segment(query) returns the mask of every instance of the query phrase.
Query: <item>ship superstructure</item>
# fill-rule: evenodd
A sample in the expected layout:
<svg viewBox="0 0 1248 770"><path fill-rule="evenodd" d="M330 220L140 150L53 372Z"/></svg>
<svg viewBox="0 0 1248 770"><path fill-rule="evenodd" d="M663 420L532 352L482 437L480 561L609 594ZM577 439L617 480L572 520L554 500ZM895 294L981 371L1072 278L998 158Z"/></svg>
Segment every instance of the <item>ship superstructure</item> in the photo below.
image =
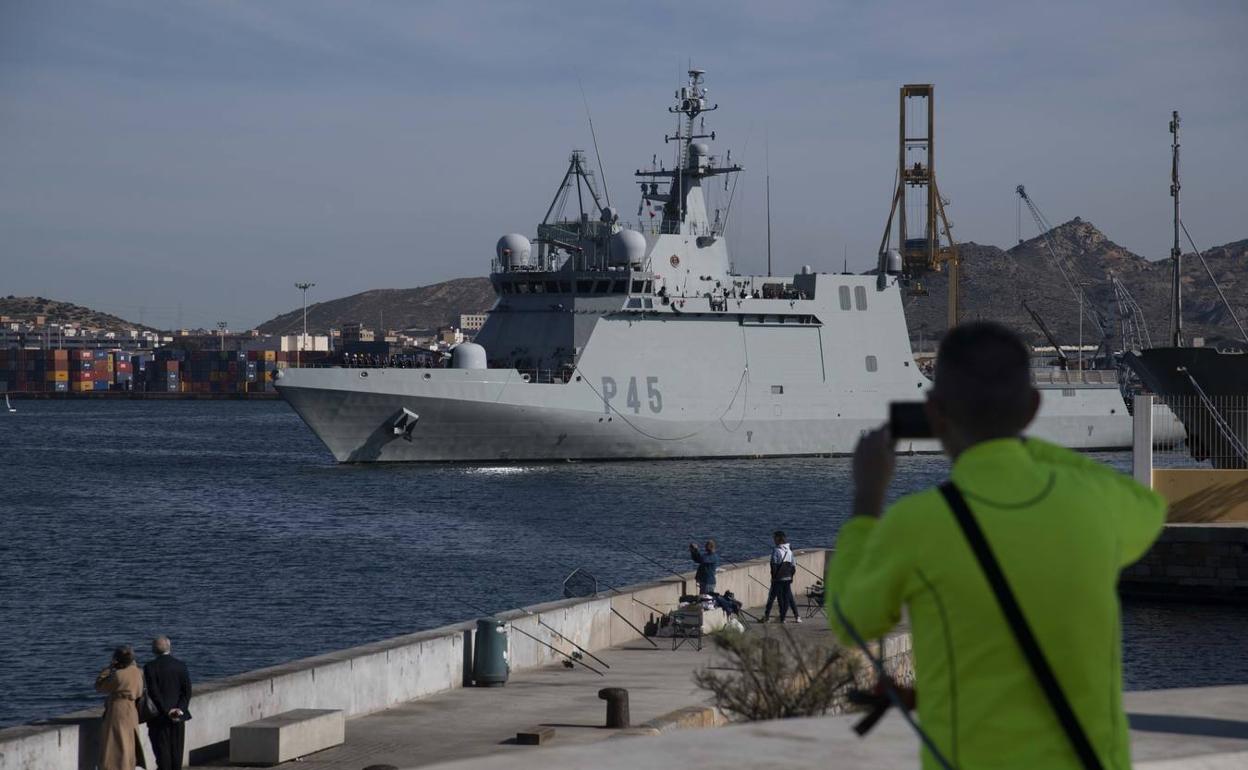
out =
<svg viewBox="0 0 1248 770"><path fill-rule="evenodd" d="M499 239L490 275L498 299L474 342L455 347L449 369L333 368L286 370L277 387L339 461L497 461L829 455L850 453L861 432L884 421L889 401L919 399L929 384L913 360L897 277L817 273L808 267L785 278L734 274L721 216L709 216L702 186L706 179L742 171L740 166L719 160L707 142L704 115L717 107L707 102L703 71L692 68L670 111L678 116L674 166L638 170L643 212L654 216L630 228L599 196L583 155L576 153L533 241L516 233ZM1129 447L1131 421L1113 378L1091 383L1063 374L1040 386L1044 400L1032 433L1078 449ZM933 442L914 442L900 450L934 451ZM574 191L578 201L574 217L565 214Z"/></svg>

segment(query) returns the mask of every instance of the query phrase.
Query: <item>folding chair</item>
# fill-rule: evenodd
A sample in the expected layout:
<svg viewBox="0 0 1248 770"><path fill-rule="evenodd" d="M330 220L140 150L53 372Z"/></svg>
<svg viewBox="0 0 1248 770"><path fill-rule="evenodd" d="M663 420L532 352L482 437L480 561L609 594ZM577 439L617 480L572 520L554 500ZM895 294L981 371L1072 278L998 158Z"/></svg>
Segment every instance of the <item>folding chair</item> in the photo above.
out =
<svg viewBox="0 0 1248 770"><path fill-rule="evenodd" d="M805 611L805 617L810 618L820 613L826 614L824 603L825 599L824 586L821 580L815 584L807 588L805 594L806 600Z"/></svg>
<svg viewBox="0 0 1248 770"><path fill-rule="evenodd" d="M702 610L700 606L695 605L679 608L671 613L671 629L673 644L672 649L677 650L687 642L693 639L698 651L702 650L702 633L703 623Z"/></svg>

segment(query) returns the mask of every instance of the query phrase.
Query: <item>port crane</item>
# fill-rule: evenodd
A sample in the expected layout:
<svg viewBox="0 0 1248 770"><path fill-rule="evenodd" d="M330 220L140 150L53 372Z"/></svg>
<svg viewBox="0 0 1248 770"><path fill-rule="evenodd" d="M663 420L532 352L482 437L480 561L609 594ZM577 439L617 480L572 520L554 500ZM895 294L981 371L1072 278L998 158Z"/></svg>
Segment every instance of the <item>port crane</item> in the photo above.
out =
<svg viewBox="0 0 1248 770"><path fill-rule="evenodd" d="M1048 327L1041 316L1030 306L1026 300L1022 300L1022 305L1039 328L1049 343L1054 349L1059 362L1059 367L1063 370L1069 369L1069 359L1059 343Z"/></svg>
<svg viewBox="0 0 1248 770"><path fill-rule="evenodd" d="M934 84L906 84L900 88L899 159L894 194L879 251L879 289L883 288L889 274L915 278L929 272L948 271L947 328L952 328L959 322L959 277L960 257L945 209L949 202L939 192L934 171L935 151ZM891 248L894 219L897 223L898 249ZM910 293L917 295L927 294L917 280ZM907 219L908 212L921 216L918 227ZM907 112L914 112L913 126L907 127Z"/></svg>
<svg viewBox="0 0 1248 770"><path fill-rule="evenodd" d="M1111 273L1110 278L1115 295L1120 334L1124 350L1139 351L1153 347L1151 337L1141 308L1122 282Z"/></svg>
<svg viewBox="0 0 1248 770"><path fill-rule="evenodd" d="M1104 351L1109 353L1110 326L1097 308L1089 300L1082 285L1074 274L1076 269L1073 265L1068 268L1063 259L1059 256L1051 234L1054 228L1027 193L1024 186L1020 184L1016 188L1016 193L1027 208L1039 230L1051 263L1055 266L1080 307L1081 321L1083 316L1089 320L1100 335L1100 343L1093 357L1094 361Z"/></svg>

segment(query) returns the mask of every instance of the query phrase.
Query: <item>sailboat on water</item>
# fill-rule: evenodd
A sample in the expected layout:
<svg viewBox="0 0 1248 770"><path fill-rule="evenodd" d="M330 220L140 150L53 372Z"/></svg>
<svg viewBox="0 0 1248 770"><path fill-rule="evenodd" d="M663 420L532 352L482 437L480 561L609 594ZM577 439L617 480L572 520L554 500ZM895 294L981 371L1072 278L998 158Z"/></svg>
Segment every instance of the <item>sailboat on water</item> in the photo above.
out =
<svg viewBox="0 0 1248 770"><path fill-rule="evenodd" d="M6 391L5 396L6 407L9 413L14 413L17 411L16 408L12 407L9 397L8 393Z"/></svg>

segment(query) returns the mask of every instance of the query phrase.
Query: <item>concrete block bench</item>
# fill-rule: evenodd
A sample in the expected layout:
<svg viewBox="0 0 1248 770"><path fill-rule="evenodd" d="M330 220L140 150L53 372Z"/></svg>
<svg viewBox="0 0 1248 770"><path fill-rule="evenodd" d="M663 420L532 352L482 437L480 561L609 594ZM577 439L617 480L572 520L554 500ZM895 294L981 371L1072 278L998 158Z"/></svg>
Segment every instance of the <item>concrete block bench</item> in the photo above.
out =
<svg viewBox="0 0 1248 770"><path fill-rule="evenodd" d="M231 727L229 746L230 763L236 765L275 765L345 743L345 723L344 712L340 710L296 709L241 725Z"/></svg>

